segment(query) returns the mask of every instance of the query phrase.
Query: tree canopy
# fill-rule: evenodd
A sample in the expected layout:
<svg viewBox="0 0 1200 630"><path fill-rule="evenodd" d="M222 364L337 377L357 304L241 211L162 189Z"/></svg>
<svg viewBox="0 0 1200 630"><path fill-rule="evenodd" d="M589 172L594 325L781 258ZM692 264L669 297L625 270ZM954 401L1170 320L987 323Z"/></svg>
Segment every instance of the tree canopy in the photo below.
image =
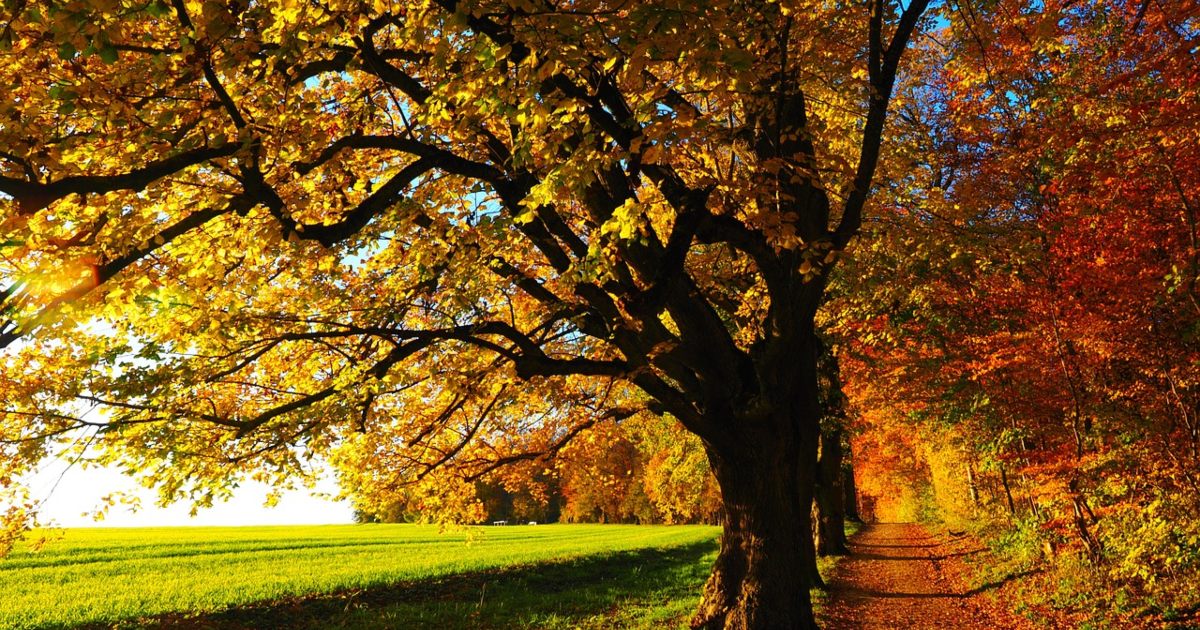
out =
<svg viewBox="0 0 1200 630"><path fill-rule="evenodd" d="M813 555L806 534L819 423L813 321L830 268L859 228L880 155L889 101L927 3L719 2L255 2L79 0L46 4L7 3L0 74L11 88L0 115L3 277L4 421L0 429L7 469L27 468L69 435L83 458L126 467L169 498L214 499L246 475L279 481L307 473L311 456L333 457L385 487L419 487L451 515L469 509L471 483L505 464L537 462L598 421L667 412L701 439L723 494L726 527L720 556L695 624L718 627L811 626L811 612L792 569Z"/></svg>

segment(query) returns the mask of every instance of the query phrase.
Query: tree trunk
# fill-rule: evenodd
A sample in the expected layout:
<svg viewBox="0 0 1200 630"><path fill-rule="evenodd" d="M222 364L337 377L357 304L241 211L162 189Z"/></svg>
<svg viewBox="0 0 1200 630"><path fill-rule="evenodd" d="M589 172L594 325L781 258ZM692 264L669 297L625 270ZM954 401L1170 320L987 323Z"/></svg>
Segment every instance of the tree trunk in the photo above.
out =
<svg viewBox="0 0 1200 630"><path fill-rule="evenodd" d="M979 491L974 471L974 466L973 461L968 454L967 469L967 478L969 491L972 504L973 512L978 510L980 503Z"/></svg>
<svg viewBox="0 0 1200 630"><path fill-rule="evenodd" d="M1004 465L1000 465L999 469L1001 481L1006 498L1009 511L1011 515L1015 517L1016 513L1016 509L1014 501Z"/></svg>
<svg viewBox="0 0 1200 630"><path fill-rule="evenodd" d="M842 469L843 451L841 442L842 432L839 427L823 430L820 439L820 454L817 470L817 481L815 503L818 516L816 524L816 551L819 556L849 555L845 533L845 509L842 484Z"/></svg>
<svg viewBox="0 0 1200 630"><path fill-rule="evenodd" d="M820 532L820 515L818 506L818 502L815 497L810 506L811 537L814 551L819 549L822 536ZM812 587L827 590L827 585L821 575L819 566L817 562L817 556L822 554L816 553L811 554L809 565L805 568L808 577L809 583Z"/></svg>
<svg viewBox="0 0 1200 630"><path fill-rule="evenodd" d="M691 622L692 628L708 630L817 630L809 590L818 583L811 511L813 505L822 412L817 373L818 342L813 327L813 318L824 288L821 282L800 284L794 304L778 308L789 332L755 359L756 382L753 394L733 400L714 398L705 407L703 443L722 496L723 526L717 559L703 590L701 603Z"/></svg>
<svg viewBox="0 0 1200 630"><path fill-rule="evenodd" d="M1098 564L1102 557L1103 552L1100 542L1090 530L1087 523L1084 510L1081 504L1082 499L1075 495L1072 499L1073 515L1078 534L1085 546L1088 557L1092 564Z"/></svg>
<svg viewBox="0 0 1200 630"><path fill-rule="evenodd" d="M708 630L817 629L808 592L814 584L806 568L815 564L810 515L816 448L805 448L791 440L778 440L773 443L760 443L740 457L731 456L727 447L722 455L709 448L713 471L722 489L724 509L723 529L718 557L703 592L703 600L690 626Z"/></svg>
<svg viewBox="0 0 1200 630"><path fill-rule="evenodd" d="M856 484L853 465L853 461L847 461L843 468L843 505L845 510L846 518L853 521L861 522L862 518L858 506L858 501Z"/></svg>

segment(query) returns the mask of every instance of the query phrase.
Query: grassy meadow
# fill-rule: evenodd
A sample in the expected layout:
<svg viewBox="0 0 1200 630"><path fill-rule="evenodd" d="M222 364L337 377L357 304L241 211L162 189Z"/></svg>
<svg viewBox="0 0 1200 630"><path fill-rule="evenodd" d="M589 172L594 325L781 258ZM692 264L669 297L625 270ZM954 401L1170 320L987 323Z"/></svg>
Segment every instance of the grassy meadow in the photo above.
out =
<svg viewBox="0 0 1200 630"><path fill-rule="evenodd" d="M670 627L682 625L698 601L699 590L715 557L717 528L701 526L556 525L485 527L440 533L435 525L341 525L337 526L190 528L87 528L48 533L51 541L38 551L26 546L0 562L0 628L131 628L177 626L212 628L283 627L338 628L450 628L523 627L554 628Z"/></svg>

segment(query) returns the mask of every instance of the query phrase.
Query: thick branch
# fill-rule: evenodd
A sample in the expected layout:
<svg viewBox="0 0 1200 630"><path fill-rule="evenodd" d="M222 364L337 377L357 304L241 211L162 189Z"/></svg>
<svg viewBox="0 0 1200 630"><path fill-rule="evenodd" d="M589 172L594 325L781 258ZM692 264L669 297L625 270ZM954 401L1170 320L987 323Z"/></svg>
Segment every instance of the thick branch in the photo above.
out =
<svg viewBox="0 0 1200 630"><path fill-rule="evenodd" d="M229 143L219 147L207 147L183 152L122 174L95 176L73 176L46 183L0 176L0 191L11 196L17 200L21 214L30 214L48 206L53 202L72 194L101 194L121 190L140 191L153 182L184 169L211 160L235 154L241 147L235 143Z"/></svg>
<svg viewBox="0 0 1200 630"><path fill-rule="evenodd" d="M374 192L343 216L342 220L332 224L302 224L297 222L288 215L276 196L268 206L275 217L283 226L288 235L296 234L299 238L318 241L326 247L330 247L357 234L374 218L396 203L404 191L418 178L436 168L436 160L428 158L421 158L406 166Z"/></svg>
<svg viewBox="0 0 1200 630"><path fill-rule="evenodd" d="M873 91L869 102L859 159L853 186L845 204L841 220L833 235L834 249L842 249L859 230L861 226L863 209L868 195L880 154L883 129L900 59L914 31L918 20L928 5L929 0L912 0L901 16L891 41L886 50L882 49L882 15L884 3L877 1L872 3L872 12L869 33L868 68L869 78Z"/></svg>

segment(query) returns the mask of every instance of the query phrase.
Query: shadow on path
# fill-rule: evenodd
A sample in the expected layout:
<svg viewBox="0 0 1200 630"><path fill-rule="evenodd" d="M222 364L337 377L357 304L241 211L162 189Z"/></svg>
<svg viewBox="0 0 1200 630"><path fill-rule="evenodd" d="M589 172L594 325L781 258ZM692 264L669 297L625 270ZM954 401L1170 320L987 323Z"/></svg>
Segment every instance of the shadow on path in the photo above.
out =
<svg viewBox="0 0 1200 630"><path fill-rule="evenodd" d="M964 536L933 536L919 523L877 523L865 527L849 542L853 554L842 561L829 579L830 591L821 619L826 630L889 629L917 630L921 629L1026 628L1027 624L985 599L984 593L1029 574L1015 574L998 581L970 588L970 572L963 559L986 551L976 541Z"/></svg>

